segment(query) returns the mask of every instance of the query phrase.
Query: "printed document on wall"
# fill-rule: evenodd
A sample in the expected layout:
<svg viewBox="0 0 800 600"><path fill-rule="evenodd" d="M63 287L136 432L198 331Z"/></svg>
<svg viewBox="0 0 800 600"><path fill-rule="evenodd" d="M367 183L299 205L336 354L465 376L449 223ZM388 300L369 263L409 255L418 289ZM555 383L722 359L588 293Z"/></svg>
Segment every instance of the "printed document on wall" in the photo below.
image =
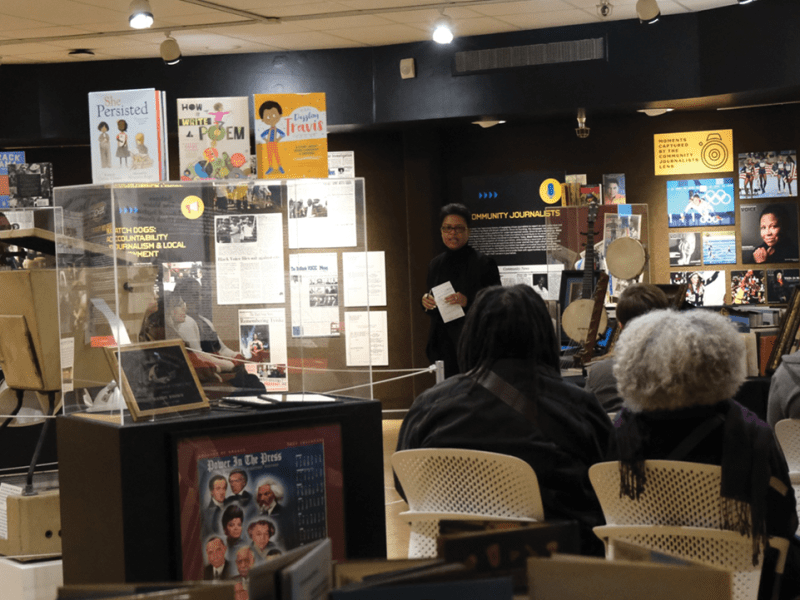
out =
<svg viewBox="0 0 800 600"><path fill-rule="evenodd" d="M267 309L247 309L239 310L239 352L249 361L246 365L247 372L257 376L268 392L281 391L288 391L287 346L285 323L285 308L271 308Z"/></svg>
<svg viewBox="0 0 800 600"><path fill-rule="evenodd" d="M282 216L277 214L215 216L215 238L217 281L217 304L246 304L283 303L285 299L283 234L282 229Z"/></svg>
<svg viewBox="0 0 800 600"><path fill-rule="evenodd" d="M323 253L321 254L298 254L290 255L292 337L334 337L339 335L340 328L339 309L339 287L337 253Z"/></svg>
<svg viewBox="0 0 800 600"><path fill-rule="evenodd" d="M344 307L377 306L386 306L385 252L381 251L371 252L346 252L342 254Z"/></svg>
<svg viewBox="0 0 800 600"><path fill-rule="evenodd" d="M357 312L345 312L346 361L348 366L389 366L388 346L387 311L355 311Z"/></svg>
<svg viewBox="0 0 800 600"><path fill-rule="evenodd" d="M321 180L287 182L289 221L289 249L309 248L352 247L357 246L356 211L356 179L325 179Z"/></svg>

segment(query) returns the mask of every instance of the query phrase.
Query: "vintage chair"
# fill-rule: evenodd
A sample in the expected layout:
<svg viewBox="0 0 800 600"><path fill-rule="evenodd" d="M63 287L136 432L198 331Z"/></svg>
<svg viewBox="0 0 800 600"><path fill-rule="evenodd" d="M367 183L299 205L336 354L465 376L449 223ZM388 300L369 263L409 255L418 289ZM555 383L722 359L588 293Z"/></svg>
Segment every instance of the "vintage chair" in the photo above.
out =
<svg viewBox="0 0 800 600"><path fill-rule="evenodd" d="M600 502L607 525L593 529L597 535L606 542L608 552L610 539L620 539L645 546L652 549L707 564L723 567L733 572L734 599L740 600L757 598L763 562L763 552L757 566L752 565L752 539L736 532L724 531L723 500L720 492L721 470L720 466L667 460L645 460L646 482L644 491L637 500L620 494L620 480L619 461L599 463L589 468L589 477ZM785 539L771 537L769 545L779 551L775 573L782 573L789 542Z"/></svg>
<svg viewBox="0 0 800 600"><path fill-rule="evenodd" d="M790 479L795 493L795 497L798 501L798 518L800 521L800 419L785 419L776 423L775 428L776 436L786 458L790 472ZM797 532L800 536L800 524Z"/></svg>
<svg viewBox="0 0 800 600"><path fill-rule="evenodd" d="M438 524L441 519L508 520L533 521L544 521L544 512L537 478L531 466L521 459L508 455L473 450L432 448L399 451L392 455L392 465L405 494L410 509L399 514L411 522L408 558L437 556L436 539L438 535Z"/></svg>

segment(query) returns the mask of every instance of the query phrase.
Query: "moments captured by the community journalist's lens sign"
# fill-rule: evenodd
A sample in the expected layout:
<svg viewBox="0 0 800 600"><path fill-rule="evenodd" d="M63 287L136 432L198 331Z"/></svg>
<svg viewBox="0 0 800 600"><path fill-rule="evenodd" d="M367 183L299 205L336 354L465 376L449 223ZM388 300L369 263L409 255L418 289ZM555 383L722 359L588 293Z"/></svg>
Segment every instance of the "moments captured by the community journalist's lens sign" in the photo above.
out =
<svg viewBox="0 0 800 600"><path fill-rule="evenodd" d="M732 136L732 130L714 130L710 131L684 132L659 134L654 134L654 157L655 175L673 175L718 172L729 172L734 170L734 160Z"/></svg>

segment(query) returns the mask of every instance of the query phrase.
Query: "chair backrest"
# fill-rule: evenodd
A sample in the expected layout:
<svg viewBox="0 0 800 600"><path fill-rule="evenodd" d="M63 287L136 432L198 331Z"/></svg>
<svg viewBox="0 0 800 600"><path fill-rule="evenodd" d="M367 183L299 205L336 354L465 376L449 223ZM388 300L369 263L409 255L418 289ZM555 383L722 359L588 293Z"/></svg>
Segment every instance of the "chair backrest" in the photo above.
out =
<svg viewBox="0 0 800 600"><path fill-rule="evenodd" d="M691 527L637 526L626 526L608 525L594 528L596 535L607 542L610 552L613 553L613 540L621 540L671 555L708 565L726 569L733 573L733 600L757 600L763 562L760 558L756 567L752 563L752 539L735 532L711 528ZM779 556L775 570L782 573L789 544L788 540L773 537L769 544L779 550Z"/></svg>
<svg viewBox="0 0 800 600"><path fill-rule="evenodd" d="M403 488L411 513L452 513L513 519L524 518L544 520L544 512L537 478L531 466L517 457L496 453L470 450L429 448L399 451L392 455L392 465Z"/></svg>
<svg viewBox="0 0 800 600"><path fill-rule="evenodd" d="M644 490L637 501L620 493L620 463L615 461L595 464L589 470L589 477L599 501L608 525L650 525L722 528L724 523L723 502L720 491L721 470L719 466L668 460L649 460L645 463L646 481Z"/></svg>
<svg viewBox="0 0 800 600"><path fill-rule="evenodd" d="M780 446L785 456L791 472L800 472L800 419L785 419L775 423L775 432Z"/></svg>

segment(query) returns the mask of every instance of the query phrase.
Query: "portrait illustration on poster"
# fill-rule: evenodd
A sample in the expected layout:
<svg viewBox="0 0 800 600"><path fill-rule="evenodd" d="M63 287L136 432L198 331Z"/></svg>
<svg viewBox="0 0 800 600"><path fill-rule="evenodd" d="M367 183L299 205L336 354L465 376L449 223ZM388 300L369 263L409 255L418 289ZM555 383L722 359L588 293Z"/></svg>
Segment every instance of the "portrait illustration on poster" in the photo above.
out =
<svg viewBox="0 0 800 600"><path fill-rule="evenodd" d="M328 178L327 125L325 93L303 94L254 94L255 133L257 156L257 178L275 179L318 178Z"/></svg>
<svg viewBox="0 0 800 600"><path fill-rule="evenodd" d="M798 208L794 201L763 204L740 204L742 247L742 263L778 263L797 262L800 256L796 234L798 221Z"/></svg>
<svg viewBox="0 0 800 600"><path fill-rule="evenodd" d="M667 181L667 202L668 222L670 228L731 225L735 224L733 178L719 178L700 180L675 180Z"/></svg>
<svg viewBox="0 0 800 600"><path fill-rule="evenodd" d="M341 481L329 474L340 472L342 459L339 425L331 424L316 427L276 430L266 436L261 432L201 438L189 438L178 443L178 460L182 475L180 480L183 575L185 579L231 579L239 574L238 556L256 566L297 547L325 537L332 538L335 552L340 556L344 554L343 493Z"/></svg>

